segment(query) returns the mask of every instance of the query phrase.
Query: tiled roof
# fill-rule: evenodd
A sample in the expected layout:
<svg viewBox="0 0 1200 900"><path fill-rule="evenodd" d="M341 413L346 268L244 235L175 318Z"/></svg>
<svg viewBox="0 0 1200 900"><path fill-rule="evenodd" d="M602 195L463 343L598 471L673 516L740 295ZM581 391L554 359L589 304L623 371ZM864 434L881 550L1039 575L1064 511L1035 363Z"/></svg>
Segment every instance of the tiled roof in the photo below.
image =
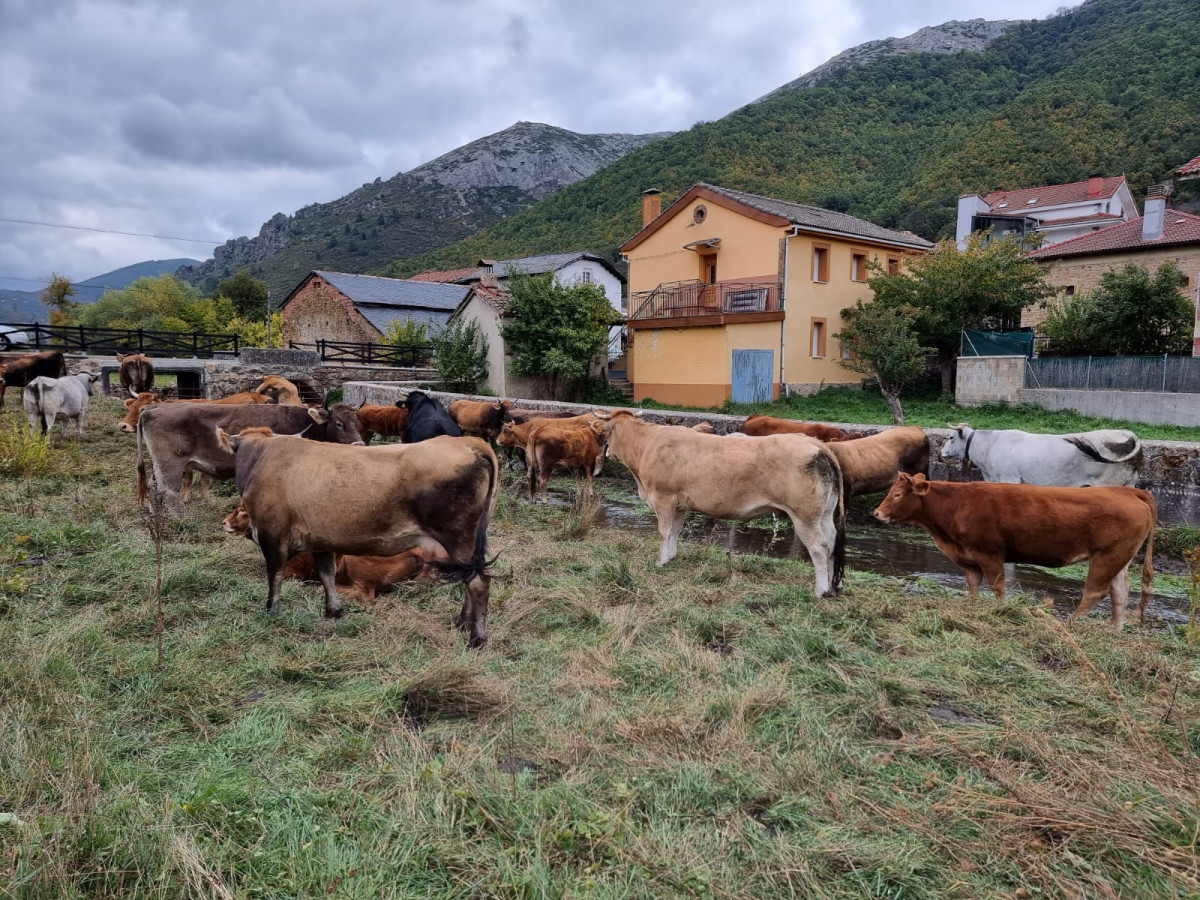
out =
<svg viewBox="0 0 1200 900"><path fill-rule="evenodd" d="M335 287L357 305L365 304L422 308L452 312L466 295L469 290L468 286L457 284L446 284L323 271L315 272Z"/></svg>
<svg viewBox="0 0 1200 900"><path fill-rule="evenodd" d="M391 305L381 305L365 303L355 303L355 309L384 335L393 321L403 322L410 318L417 324L428 324L435 330L439 329L447 323L453 310L439 310Z"/></svg>
<svg viewBox="0 0 1200 900"><path fill-rule="evenodd" d="M1109 213L1098 213L1089 215L1050 219L1039 219L1039 229L1053 228L1057 226L1086 224L1091 222L1112 224L1121 220L1121 216Z"/></svg>
<svg viewBox="0 0 1200 900"><path fill-rule="evenodd" d="M982 198L994 211L1016 213L1065 204L1085 202L1111 198L1126 180L1124 175L1098 179L1098 191L1090 193L1091 179L1072 183L1006 191L995 191ZM1001 203L1008 204L1001 211L996 208Z"/></svg>
<svg viewBox="0 0 1200 900"><path fill-rule="evenodd" d="M784 201L702 183L699 186L766 213L784 218L800 227L809 227L853 237L857 237L922 249L933 248L932 243L909 232L901 232L888 229L846 214L788 201Z"/></svg>
<svg viewBox="0 0 1200 900"><path fill-rule="evenodd" d="M492 288L477 283L472 292L493 309L502 314L506 313L511 295L508 291L502 288Z"/></svg>
<svg viewBox="0 0 1200 900"><path fill-rule="evenodd" d="M1181 166L1176 170L1178 175L1183 176L1200 174L1200 155Z"/></svg>
<svg viewBox="0 0 1200 900"><path fill-rule="evenodd" d="M413 275L408 280L413 281L443 283L456 283L478 277L479 269L475 267L450 270L432 270Z"/></svg>
<svg viewBox="0 0 1200 900"><path fill-rule="evenodd" d="M1143 217L1032 251L1029 256L1034 259L1049 259L1068 256L1153 248L1182 244L1200 243L1200 217L1167 208L1162 238L1147 241L1142 239Z"/></svg>

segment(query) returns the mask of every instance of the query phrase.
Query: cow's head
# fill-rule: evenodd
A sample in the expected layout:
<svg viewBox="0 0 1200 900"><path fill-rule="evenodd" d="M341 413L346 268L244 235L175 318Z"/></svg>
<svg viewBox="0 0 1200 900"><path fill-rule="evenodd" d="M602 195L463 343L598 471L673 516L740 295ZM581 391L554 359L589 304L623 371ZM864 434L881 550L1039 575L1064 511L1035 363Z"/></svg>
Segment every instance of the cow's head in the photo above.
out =
<svg viewBox="0 0 1200 900"><path fill-rule="evenodd" d="M716 432L712 424L706 421L704 421L691 426L691 430L699 433L710 434L715 434Z"/></svg>
<svg viewBox="0 0 1200 900"><path fill-rule="evenodd" d="M509 421L504 423L500 432L497 436L496 441L499 446L510 447L517 447L521 446L521 442L517 438L513 422Z"/></svg>
<svg viewBox="0 0 1200 900"><path fill-rule="evenodd" d="M254 392L266 398L269 403L298 406L303 405L296 385L288 379L275 375L266 377Z"/></svg>
<svg viewBox="0 0 1200 900"><path fill-rule="evenodd" d="M85 390L88 395L93 395L93 388L95 383L99 378L95 375L85 371L77 376L84 386Z"/></svg>
<svg viewBox="0 0 1200 900"><path fill-rule="evenodd" d="M948 425L952 430L951 436L942 446L940 453L942 459L961 459L965 468L969 462L968 446L974 431L967 423L960 423L956 425Z"/></svg>
<svg viewBox="0 0 1200 900"><path fill-rule="evenodd" d="M223 528L226 534L234 535L239 534L252 538L250 519L244 502L239 501L237 507L223 519Z"/></svg>
<svg viewBox="0 0 1200 900"><path fill-rule="evenodd" d="M513 401L509 400L501 400L493 404L493 407L502 417L508 413L506 412L514 406Z"/></svg>
<svg viewBox="0 0 1200 900"><path fill-rule="evenodd" d="M588 427L596 439L599 451L594 465L593 476L600 475L603 467L604 461L609 455L608 438L605 422L597 419L588 423Z"/></svg>
<svg viewBox="0 0 1200 900"><path fill-rule="evenodd" d="M877 519L885 523L909 521L920 512L923 507L925 496L929 493L930 484L923 474L911 475L901 472L885 498L875 510L874 515Z"/></svg>
<svg viewBox="0 0 1200 900"><path fill-rule="evenodd" d="M348 404L337 403L327 409L314 407L308 409L308 413L315 423L324 425L325 433L324 440L333 443L356 445L364 445L359 428L357 410Z"/></svg>
<svg viewBox="0 0 1200 900"><path fill-rule="evenodd" d="M118 430L127 433L132 433L136 431L137 425L143 410L149 406L162 402L153 392L144 392L133 398L127 398L124 402L127 409L126 415L118 425Z"/></svg>

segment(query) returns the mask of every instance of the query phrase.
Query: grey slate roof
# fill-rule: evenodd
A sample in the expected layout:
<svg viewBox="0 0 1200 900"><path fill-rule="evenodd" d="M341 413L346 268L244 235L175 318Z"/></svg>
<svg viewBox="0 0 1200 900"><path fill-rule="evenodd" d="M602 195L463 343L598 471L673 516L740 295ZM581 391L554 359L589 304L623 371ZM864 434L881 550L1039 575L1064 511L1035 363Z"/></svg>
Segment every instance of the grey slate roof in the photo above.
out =
<svg viewBox="0 0 1200 900"><path fill-rule="evenodd" d="M930 249L935 245L909 232L900 232L888 229L846 214L807 205L765 197L700 182L699 186L766 213L787 219L797 226L814 228L847 236L874 240L913 248Z"/></svg>
<svg viewBox="0 0 1200 900"><path fill-rule="evenodd" d="M403 322L410 317L416 324L429 324L435 332L448 323L453 311L437 310L389 305L382 305L355 303L355 309L384 335L393 321Z"/></svg>
<svg viewBox="0 0 1200 900"><path fill-rule="evenodd" d="M331 284L357 305L361 304L441 310L448 314L454 310L471 289L465 285L415 281L317 270L316 273Z"/></svg>
<svg viewBox="0 0 1200 900"><path fill-rule="evenodd" d="M609 261L596 254L585 251L573 251L560 253L541 255L495 261L491 271L499 278L509 277L515 270L525 274L534 275L556 271L580 259L591 261L602 265L624 282L625 278ZM478 280L478 272L474 277Z"/></svg>

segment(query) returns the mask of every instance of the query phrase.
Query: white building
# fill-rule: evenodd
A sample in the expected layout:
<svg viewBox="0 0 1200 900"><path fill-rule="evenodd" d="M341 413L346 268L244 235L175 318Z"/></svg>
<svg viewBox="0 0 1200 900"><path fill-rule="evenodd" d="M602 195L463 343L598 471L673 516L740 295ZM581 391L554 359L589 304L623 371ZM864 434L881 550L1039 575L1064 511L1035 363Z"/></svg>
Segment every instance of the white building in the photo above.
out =
<svg viewBox="0 0 1200 900"><path fill-rule="evenodd" d="M983 231L994 237L1038 233L1043 235L1043 247L1078 237L1138 218L1140 214L1125 176L1105 177L1094 176L1085 181L1009 191L997 189L986 195L970 194L959 197L956 236L961 250L972 232Z"/></svg>

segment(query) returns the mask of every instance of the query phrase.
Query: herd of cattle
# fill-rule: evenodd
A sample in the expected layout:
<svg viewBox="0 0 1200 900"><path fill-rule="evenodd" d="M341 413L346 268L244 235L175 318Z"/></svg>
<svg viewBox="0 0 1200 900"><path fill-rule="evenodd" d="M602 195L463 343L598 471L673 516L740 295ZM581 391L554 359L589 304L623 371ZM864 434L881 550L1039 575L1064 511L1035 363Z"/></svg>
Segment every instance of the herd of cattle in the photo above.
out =
<svg viewBox="0 0 1200 900"><path fill-rule="evenodd" d="M415 389L394 405L305 407L294 384L274 375L251 391L212 401L180 401L155 393L150 359L119 356L126 411L118 430L137 435L137 497L178 512L188 497L194 472L200 474L205 498L212 478L235 479L241 502L225 521L225 531L254 539L263 553L268 581L267 609L273 608L285 576L320 581L325 591L325 616L341 616L339 587L368 600L401 581L423 576L464 583L465 597L458 624L474 647L485 643L490 584L486 531L501 483L495 445L524 455L530 499L546 498L549 474L560 468L574 473L581 491L613 456L630 470L640 497L655 511L661 540L659 566L673 559L688 511L740 521L778 512L788 517L813 562L817 596L839 592L845 567L846 501L858 495L887 492L874 514L882 522L912 523L928 531L941 551L964 568L972 601L983 581L1002 599L1005 562L1057 567L1089 561L1079 615L1111 595L1113 624L1123 627L1130 588L1128 566L1145 543L1140 616L1152 594L1152 551L1157 512L1153 496L1133 487L1143 458L1139 440L1130 432L1112 430L1060 436L955 427L940 456L978 467L986 482L962 483L929 481L930 443L922 428L900 427L865 436L829 426L755 415L737 433L721 436L706 422L692 428L651 424L633 410L593 411L580 415L520 409L510 401L456 401L448 406ZM5 384L22 387L30 422L46 432L61 415L81 434L94 376L66 375L61 352L48 351L0 366L0 405ZM399 443L368 446L375 435L399 438Z"/></svg>

